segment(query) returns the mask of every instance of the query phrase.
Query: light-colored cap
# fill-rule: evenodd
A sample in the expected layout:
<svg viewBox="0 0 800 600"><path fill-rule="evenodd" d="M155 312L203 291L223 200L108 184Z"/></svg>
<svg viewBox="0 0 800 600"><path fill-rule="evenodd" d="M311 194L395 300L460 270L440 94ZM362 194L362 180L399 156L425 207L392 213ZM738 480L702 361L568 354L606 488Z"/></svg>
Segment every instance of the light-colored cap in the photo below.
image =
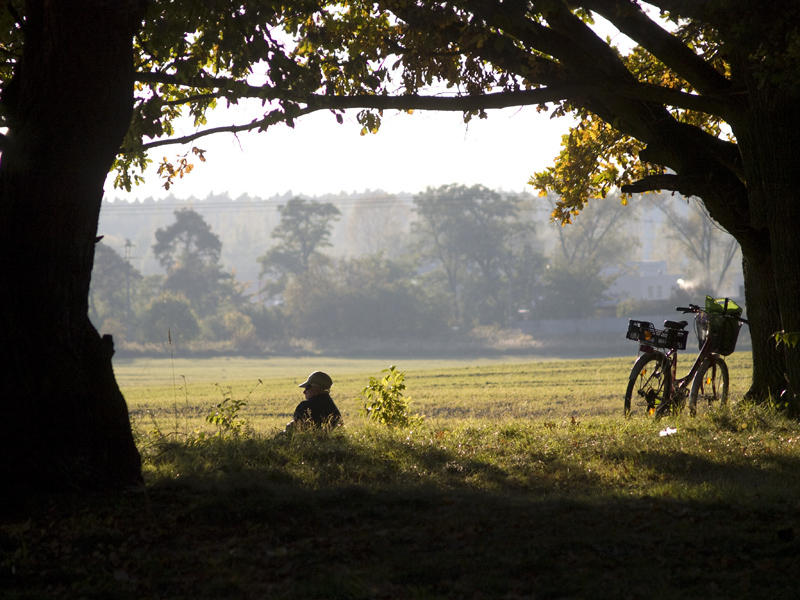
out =
<svg viewBox="0 0 800 600"><path fill-rule="evenodd" d="M332 386L333 382L330 376L321 371L315 371L309 375L306 381L298 386L302 388L317 387L324 389L328 389Z"/></svg>

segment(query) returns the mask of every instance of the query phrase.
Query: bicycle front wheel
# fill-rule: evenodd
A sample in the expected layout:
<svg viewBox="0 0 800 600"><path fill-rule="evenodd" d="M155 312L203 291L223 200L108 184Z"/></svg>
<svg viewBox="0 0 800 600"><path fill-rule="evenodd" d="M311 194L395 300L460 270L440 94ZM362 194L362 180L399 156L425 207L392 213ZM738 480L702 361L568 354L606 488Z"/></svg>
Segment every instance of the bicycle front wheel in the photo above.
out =
<svg viewBox="0 0 800 600"><path fill-rule="evenodd" d="M632 368L629 381L624 400L624 413L627 418L632 414L641 414L654 415L660 406L664 405L668 401L672 383L672 378L670 362L665 355L659 352L650 352L639 357Z"/></svg>
<svg viewBox="0 0 800 600"><path fill-rule="evenodd" d="M693 380L689 401L690 415L695 416L698 412L702 413L727 402L729 389L729 372L725 362L720 356L710 356L704 360Z"/></svg>

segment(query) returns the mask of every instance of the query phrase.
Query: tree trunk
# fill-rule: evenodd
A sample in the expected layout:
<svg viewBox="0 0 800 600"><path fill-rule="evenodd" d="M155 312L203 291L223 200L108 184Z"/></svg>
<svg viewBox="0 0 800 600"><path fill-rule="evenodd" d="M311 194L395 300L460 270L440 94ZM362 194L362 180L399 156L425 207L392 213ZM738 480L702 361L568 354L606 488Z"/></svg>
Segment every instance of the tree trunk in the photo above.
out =
<svg viewBox="0 0 800 600"><path fill-rule="evenodd" d="M800 146L796 134L800 125L800 96L792 90L787 91L755 77L750 84L747 126L738 133L754 226L769 229L768 245L771 258L771 273L773 277L774 302L778 307L780 318L769 332L763 332L768 338L777 331L800 332L800 205L797 192L797 165L800 161ZM795 399L800 389L800 349L784 345L779 350L783 355L783 360L779 365L784 374L776 393L785 388L790 389L787 397L789 413L800 415L800 406Z"/></svg>
<svg viewBox="0 0 800 600"><path fill-rule="evenodd" d="M773 261L778 303L780 308L782 330L786 332L800 333L800 207L795 203L782 202L786 210L782 214L771 226L771 243L773 251ZM785 386L789 392L785 399L790 414L800 417L800 348L784 344L780 349L784 352L786 381Z"/></svg>
<svg viewBox="0 0 800 600"><path fill-rule="evenodd" d="M775 287L775 281L772 268L772 257L768 238L765 234L761 244L757 244L742 246L743 266L748 325L752 343L753 370L751 386L745 397L759 403L776 397L785 386L784 374L785 362L783 353L775 347L774 341L771 337L780 321L780 312Z"/></svg>
<svg viewBox="0 0 800 600"><path fill-rule="evenodd" d="M2 400L5 415L0 436L0 474L6 490L51 490L77 486L96 488L127 485L141 481L141 461L133 440L125 401L115 381L111 361L113 346L110 336L101 338L88 319L88 294L104 181L130 122L133 96L132 37L141 22L144 6L140 0L30 0L26 6L24 54L2 98L9 129L0 167L0 308L1 320L0 364L6 369Z"/></svg>

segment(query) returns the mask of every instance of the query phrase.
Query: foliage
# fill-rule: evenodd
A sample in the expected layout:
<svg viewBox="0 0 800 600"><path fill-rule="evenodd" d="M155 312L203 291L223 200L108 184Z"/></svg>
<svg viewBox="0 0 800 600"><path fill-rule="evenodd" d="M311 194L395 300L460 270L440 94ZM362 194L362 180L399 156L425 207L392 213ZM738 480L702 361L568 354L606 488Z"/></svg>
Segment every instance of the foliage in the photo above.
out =
<svg viewBox="0 0 800 600"><path fill-rule="evenodd" d="M306 274L295 276L284 292L283 313L294 334L315 339L341 336L362 337L398 337L413 336L428 337L442 331L444 324L444 313L427 294L423 286L414 280L413 269L407 265L378 256L337 260L328 267L314 264Z"/></svg>
<svg viewBox="0 0 800 600"><path fill-rule="evenodd" d="M627 263L640 242L637 225L638 213L637 207L620 205L617 193L609 197L593 199L583 210L570 226L556 227L554 235L556 239L548 253L551 259L569 268L593 265L598 272L608 267L621 265ZM561 199L548 196L547 203L552 209Z"/></svg>
<svg viewBox="0 0 800 600"><path fill-rule="evenodd" d="M412 231L417 241L417 251L423 260L432 262L436 269L427 276L429 280L443 280L451 301L454 325L469 323L472 317L484 324L511 319L508 313L508 286L516 263L512 246L516 242L521 253L532 237L532 231L524 232L519 221L519 201L513 196L506 197L481 185L468 186L453 184L434 188L430 187L414 197L415 211L418 217L412 224ZM494 307L500 307L500 315Z"/></svg>
<svg viewBox="0 0 800 600"><path fill-rule="evenodd" d="M222 248L222 244L218 236L214 234L202 215L189 208L174 210L175 222L168 227L158 229L155 233L156 242L152 248L153 253L163 268L169 273L181 266L185 268L193 268L199 265L216 264L219 260Z"/></svg>
<svg viewBox="0 0 800 600"><path fill-rule="evenodd" d="M184 297L166 292L151 301L145 310L143 317L143 332L147 340L166 344L167 340L179 347L196 337L200 331L198 320L191 308L189 301Z"/></svg>
<svg viewBox="0 0 800 600"><path fill-rule="evenodd" d="M391 260L385 253L348 258L330 259L319 253L312 256L308 273L290 278L279 300L267 304L240 294L242 284L231 277L214 285L216 266L200 251L199 232L204 231L218 241L220 254L223 244L199 213L179 210L175 221L159 229L160 248L171 254L174 270L170 273L137 279L131 290L132 328L123 348L137 352L147 351L141 344L163 339L163 335L145 329L145 320L151 320L146 308L164 293L186 298L201 328L190 350L205 349L249 354L263 350L267 344L278 346L297 338L316 339L393 337L407 339L413 337L429 339L447 332L451 315L450 298L434 284L435 274L423 272L428 266L419 255L408 252ZM507 241L509 249L495 264L496 276L487 281L480 278L478 266L461 291L469 323L505 324L518 308L530 308L530 301L538 292L542 258L535 248L540 242L532 235L512 234ZM117 322L126 322L124 304L99 324L104 333L112 333L119 342ZM526 221L533 214L529 211L510 220L509 229L534 227ZM125 293L118 269L109 271L109 285L116 285L115 294ZM183 263L194 265L193 271L181 268ZM524 199L515 201L527 207L532 203ZM105 279L97 276L96 285L104 285ZM116 236L133 233L127 229ZM177 228L180 219L186 227ZM183 255L194 256L184 260L179 259Z"/></svg>
<svg viewBox="0 0 800 600"><path fill-rule="evenodd" d="M283 314L281 306L276 306L268 307L262 304L257 304L251 303L241 308L243 313L249 318L254 330L256 337L260 340L269 340L269 339L283 336L285 331L285 318Z"/></svg>
<svg viewBox="0 0 800 600"><path fill-rule="evenodd" d="M277 227L271 232L271 237L279 243L257 259L261 266L261 277L269 277L273 279L265 288L270 296L283 291L290 277L304 274L308 272L313 262L324 264L325 258L318 249L331 245L329 241L333 221L339 218L341 213L331 202L322 203L295 197L277 208L281 218Z"/></svg>
<svg viewBox="0 0 800 600"><path fill-rule="evenodd" d="M607 299L605 293L614 281L615 275L628 260L639 241L636 224L637 211L635 207L622 206L615 195L594 199L569 226L558 226L550 235L553 239L548 246L547 256L549 261L542 273L536 301L536 315L542 318L584 318L594 316L600 303ZM548 204L552 209L558 200L548 196Z"/></svg>
<svg viewBox="0 0 800 600"><path fill-rule="evenodd" d="M222 437L236 437L242 434L243 429L246 425L246 420L239 417L239 412L243 407L247 405L247 401L240 399L233 399L229 388L222 401L214 406L211 411L206 417L206 422L217 427L217 436Z"/></svg>
<svg viewBox="0 0 800 600"><path fill-rule="evenodd" d="M95 255L90 292L90 315L96 324L101 324L110 318L115 318L129 327L133 326L129 309L135 304L137 285L142 278L142 274L112 248L104 243L100 242L95 247Z"/></svg>
<svg viewBox="0 0 800 600"><path fill-rule="evenodd" d="M153 253L167 273L163 286L164 291L185 297L190 300L193 309L202 318L212 315L226 302L235 306L243 302L241 285L236 283L232 275L223 271L219 260L222 249L222 243L217 235L212 232L210 226L200 214L190 209L181 209L174 212L176 221L168 227L159 229L155 232L156 242L153 246Z"/></svg>
<svg viewBox="0 0 800 600"><path fill-rule="evenodd" d="M410 224L413 220L412 208L403 197L393 194L385 194L370 191L352 196L356 201L349 209L345 223L346 229L344 236L345 244L352 254L374 256L380 255L392 259L398 259L407 252L409 245L409 235Z"/></svg>
<svg viewBox="0 0 800 600"><path fill-rule="evenodd" d="M545 269L540 288L541 294L536 303L536 313L539 318L554 319L572 319L594 317L599 304L606 299L605 293L613 281L611 277L602 275L597 265L591 262L571 265L562 260L556 261Z"/></svg>
<svg viewBox="0 0 800 600"><path fill-rule="evenodd" d="M358 118L368 131L379 126L382 109L463 111L466 120L497 107L529 105L578 119L553 169L532 182L543 189L562 193L552 216L565 224L592 198L619 187L626 193L667 190L701 198L710 216L738 240L752 268L746 271L746 283L760 299L772 295L776 303L760 302L751 315L754 336L764 339L782 323L800 323L794 300L798 290L775 289L775 280L789 280L789 260L772 258L778 240L785 255L798 254L794 228L782 229L794 209L795 183L792 176L796 143L789 135L798 117L798 7L793 4L741 2L680 3L657 1L644 6L630 0L531 3L512 1L498 7L474 0L444 3L345 2L340 10L321 10L297 26L296 58L317 77L321 92L310 92L301 103L306 110L365 108ZM637 44L627 55L609 37L604 42L594 28L597 15ZM766 364L776 358L756 350L760 363L756 393L761 393L783 366ZM786 367L795 379L800 379L800 365L795 361ZM298 113L285 108L289 121ZM776 277L760 266L769 264ZM443 88L456 91L452 94L440 94Z"/></svg>
<svg viewBox="0 0 800 600"><path fill-rule="evenodd" d="M796 332L788 332L780 331L773 334L777 347L784 343L787 347L795 348L800 342L800 333Z"/></svg>
<svg viewBox="0 0 800 600"><path fill-rule="evenodd" d="M251 317L239 311L231 311L224 314L224 324L230 338L238 348L244 348L251 347L255 344L256 336L256 329L252 322Z"/></svg>
<svg viewBox="0 0 800 600"><path fill-rule="evenodd" d="M799 322L794 284L775 289L774 281L787 281L797 250L794 168L798 158L791 132L797 131L800 58L797 41L798 8L794 3L716 2L697 3L651 2L657 11L629 0L533 3L512 1L496 6L474 0L439 3L380 2L299 2L286 5L247 5L217 1L204 3L153 1L135 36L110 34L108 38L132 40L135 87L134 115L118 159L119 184L129 188L137 176L131 171L148 163L147 151L167 143L190 142L217 131L262 130L277 122L292 124L301 114L328 109L341 121L341 110L364 109L357 117L365 133L378 129L382 110L436 109L462 111L467 120L499 106L555 104L554 115L574 114L580 121L552 178L542 185L576 192L564 195L555 215L566 222L591 197L621 185L628 192L664 189L701 197L710 215L741 242L749 286L759 283L758 295L778 298L775 306L763 304L751 312L754 334L762 340L782 325L795 331ZM206 110L247 98L257 99L264 108L263 118L225 128L206 128ZM9 82L25 43L22 22L28 16L3 12L4 81ZM639 45L627 56L591 28L596 13ZM188 112L199 131L183 137L175 135L174 120ZM800 381L800 363L787 364L789 376ZM28 4L32 24L44 5ZM16 87L7 83L2 91L12 97ZM110 70L106 82L111 86L117 73ZM456 91L441 95L442 87Z"/></svg>
<svg viewBox="0 0 800 600"><path fill-rule="evenodd" d="M366 416L371 421L388 427L401 428L416 428L420 426L425 416L411 414L409 408L410 398L404 397L403 393L406 388L404 372L397 371L396 366L392 365L387 369L380 371L387 374L380 378L371 377L367 386L362 390L361 395L364 401L364 407L358 411L362 416Z"/></svg>
<svg viewBox="0 0 800 600"><path fill-rule="evenodd" d="M553 205L551 219L568 225L586 206L591 198L604 198L622 183L648 174L648 168L634 159L643 147L638 141L622 134L600 119L588 112L578 111L580 120L562 139L562 149L553 166L534 175L529 182L544 195L551 193L557 195L558 201ZM617 201L624 206L628 204L627 199L623 197Z"/></svg>

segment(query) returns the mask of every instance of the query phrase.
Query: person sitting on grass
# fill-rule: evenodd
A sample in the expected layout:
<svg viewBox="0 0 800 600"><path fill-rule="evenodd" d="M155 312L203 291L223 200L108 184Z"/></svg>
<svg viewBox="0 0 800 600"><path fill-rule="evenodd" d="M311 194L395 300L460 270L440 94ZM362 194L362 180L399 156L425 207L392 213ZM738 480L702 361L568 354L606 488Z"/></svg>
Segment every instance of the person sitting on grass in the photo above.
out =
<svg viewBox="0 0 800 600"><path fill-rule="evenodd" d="M305 400L299 403L295 410L292 421L286 425L285 432L297 431L315 427L327 429L343 425L340 412L333 401L329 393L333 382L329 375L321 371L314 371L305 382L299 385L303 390Z"/></svg>

